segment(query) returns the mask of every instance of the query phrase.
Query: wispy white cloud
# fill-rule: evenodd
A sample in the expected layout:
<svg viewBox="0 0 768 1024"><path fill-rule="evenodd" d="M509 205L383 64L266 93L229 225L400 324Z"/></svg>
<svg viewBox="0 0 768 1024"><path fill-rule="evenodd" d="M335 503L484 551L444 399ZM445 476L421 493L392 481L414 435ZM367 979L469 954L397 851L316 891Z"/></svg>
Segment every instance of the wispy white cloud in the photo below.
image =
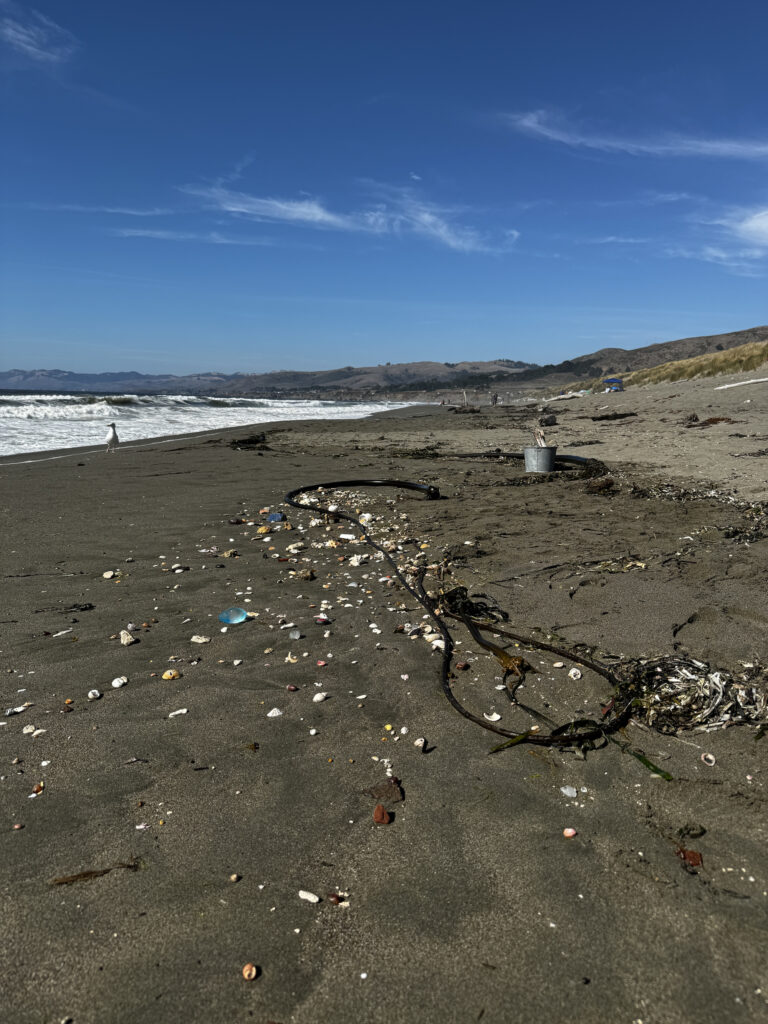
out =
<svg viewBox="0 0 768 1024"><path fill-rule="evenodd" d="M504 122L513 129L523 134L572 147L639 156L703 157L748 160L768 160L768 141L759 139L719 138L708 138L669 134L642 138L635 138L618 135L594 133L560 123L546 109L521 113L502 114Z"/></svg>
<svg viewBox="0 0 768 1024"><path fill-rule="evenodd" d="M718 222L725 226L732 234L744 242L753 244L768 251L768 207L764 207L736 213Z"/></svg>
<svg viewBox="0 0 768 1024"><path fill-rule="evenodd" d="M165 208L137 208L117 206L105 206L63 203L27 203L26 208L45 211L62 212L101 213L142 217L169 215L175 211Z"/></svg>
<svg viewBox="0 0 768 1024"><path fill-rule="evenodd" d="M429 239L455 251L464 252L506 252L515 242L519 233L513 230L503 231L500 237L492 239L486 233L458 221L459 211L426 201L409 188L400 188L368 183L376 195L376 201L362 209L349 212L335 212L313 196L296 199L261 197L229 189L220 184L201 186L183 186L181 191L202 200L207 207L236 216L260 221L289 224L325 230L362 233L381 236L410 234Z"/></svg>
<svg viewBox="0 0 768 1024"><path fill-rule="evenodd" d="M34 9L28 9L8 0L3 0L0 4L0 39L14 51L40 64L55 65L63 63L70 59L79 47L79 42L73 34L49 18Z"/></svg>
<svg viewBox="0 0 768 1024"><path fill-rule="evenodd" d="M765 257L766 253L764 249L747 248L737 249L714 245L704 245L699 247L690 248L682 247L672 247L667 250L666 255L671 257L689 259L714 264L741 276L754 277L761 277L766 275Z"/></svg>
<svg viewBox="0 0 768 1024"><path fill-rule="evenodd" d="M649 243L649 238L626 236L608 235L600 237L585 240L587 244L595 244L599 245L612 244L633 245Z"/></svg>
<svg viewBox="0 0 768 1024"><path fill-rule="evenodd" d="M205 232L122 228L109 232L116 236L126 238L145 238L169 241L193 241L219 245L252 246L270 247L277 244L274 240L266 238L251 238L227 236L215 231Z"/></svg>

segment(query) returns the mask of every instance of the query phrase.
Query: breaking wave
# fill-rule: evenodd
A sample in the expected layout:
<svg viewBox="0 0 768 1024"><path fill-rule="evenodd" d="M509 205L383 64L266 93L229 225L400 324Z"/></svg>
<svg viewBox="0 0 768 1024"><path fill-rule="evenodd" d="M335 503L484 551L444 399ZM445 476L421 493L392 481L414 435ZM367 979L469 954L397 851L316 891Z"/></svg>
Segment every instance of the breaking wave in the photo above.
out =
<svg viewBox="0 0 768 1024"><path fill-rule="evenodd" d="M317 400L283 400L184 395L92 394L0 393L0 455L6 455L103 444L108 423L115 422L121 441L134 441L153 437L288 420L361 418L379 411L403 407L409 403L375 402L340 402Z"/></svg>

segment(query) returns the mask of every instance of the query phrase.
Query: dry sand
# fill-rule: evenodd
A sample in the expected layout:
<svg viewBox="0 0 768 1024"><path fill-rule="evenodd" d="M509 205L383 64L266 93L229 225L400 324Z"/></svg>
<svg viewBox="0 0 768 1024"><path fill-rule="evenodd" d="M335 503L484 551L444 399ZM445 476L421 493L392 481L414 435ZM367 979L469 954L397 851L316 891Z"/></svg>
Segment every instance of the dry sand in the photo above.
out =
<svg viewBox="0 0 768 1024"><path fill-rule="evenodd" d="M764 1020L768 1003L765 746L751 726L669 736L630 724L623 737L673 777L665 782L612 744L585 754L521 745L489 757L496 738L456 714L440 692L440 653L395 628L421 622L425 610L405 591L385 583L386 565L349 561L367 548L346 542L287 555L288 544L336 539L350 524L308 527L310 515L280 506L286 490L326 479L395 478L436 484L445 500L432 502L413 492L358 488L353 505L382 517L376 531L404 543L401 556L444 567L443 587L463 585L505 608L515 631L590 645L600 657L687 654L726 669L768 658L766 467L768 444L768 384L714 391L721 378L550 403L559 422L546 433L562 452L603 459L616 485L594 495L574 470L530 478L504 454L528 444L536 410L418 408L361 421L266 426L266 448L229 446L249 428L178 440L3 462L2 710L31 703L23 713L0 719L0 773L3 921L2 1019L10 1024L255 1021L261 1024L566 1021L671 1024ZM606 685L591 673L572 683L551 655L529 651L525 699L559 722L598 714ZM455 673L454 692L476 714L496 712L509 730L531 724L499 691L501 667L456 624L450 625L469 670ZM388 825L375 826L369 788L385 780L388 763L406 794ZM294 530L261 538L262 508L287 511ZM235 603L259 616L223 633L216 614ZM676 852L684 830L704 863L688 871ZM140 627L130 647L113 638L131 621ZM112 868L109 873L57 886L53 879ZM686 427L692 413L734 421ZM329 626L314 623L323 600L331 603ZM606 412L636 412L634 418L592 421ZM260 977L246 982L240 971L250 961ZM320 895L317 905L299 898L300 889ZM173 666L180 679L160 679Z"/></svg>

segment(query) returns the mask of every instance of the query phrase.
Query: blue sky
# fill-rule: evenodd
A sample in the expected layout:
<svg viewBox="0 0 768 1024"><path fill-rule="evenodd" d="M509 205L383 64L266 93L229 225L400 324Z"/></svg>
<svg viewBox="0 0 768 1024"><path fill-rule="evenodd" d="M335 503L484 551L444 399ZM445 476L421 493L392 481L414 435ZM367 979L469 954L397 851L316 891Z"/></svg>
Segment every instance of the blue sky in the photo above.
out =
<svg viewBox="0 0 768 1024"><path fill-rule="evenodd" d="M31 5L0 0L5 155L3 166L2 367L169 372L307 369L424 359L507 358L549 363L611 345L630 348L678 337L729 331L768 322L768 91L765 71L768 7L750 0L628 4L590 0L538 4L396 2L385 4L219 0L218 4L136 0L127 6L82 0Z"/></svg>

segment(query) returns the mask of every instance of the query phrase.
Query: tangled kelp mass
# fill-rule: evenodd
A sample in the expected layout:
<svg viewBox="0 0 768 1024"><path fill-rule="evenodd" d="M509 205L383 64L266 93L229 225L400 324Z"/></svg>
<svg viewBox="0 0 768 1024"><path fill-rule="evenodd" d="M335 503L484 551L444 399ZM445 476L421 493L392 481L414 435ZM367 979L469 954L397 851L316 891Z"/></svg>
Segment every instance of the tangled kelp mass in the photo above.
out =
<svg viewBox="0 0 768 1024"><path fill-rule="evenodd" d="M627 690L633 693L633 714L660 732L675 733L683 729L707 732L737 724L764 725L768 720L768 672L765 667L751 663L744 663L742 672L735 675L697 660L667 656L633 663L628 667L614 669L625 677Z"/></svg>

